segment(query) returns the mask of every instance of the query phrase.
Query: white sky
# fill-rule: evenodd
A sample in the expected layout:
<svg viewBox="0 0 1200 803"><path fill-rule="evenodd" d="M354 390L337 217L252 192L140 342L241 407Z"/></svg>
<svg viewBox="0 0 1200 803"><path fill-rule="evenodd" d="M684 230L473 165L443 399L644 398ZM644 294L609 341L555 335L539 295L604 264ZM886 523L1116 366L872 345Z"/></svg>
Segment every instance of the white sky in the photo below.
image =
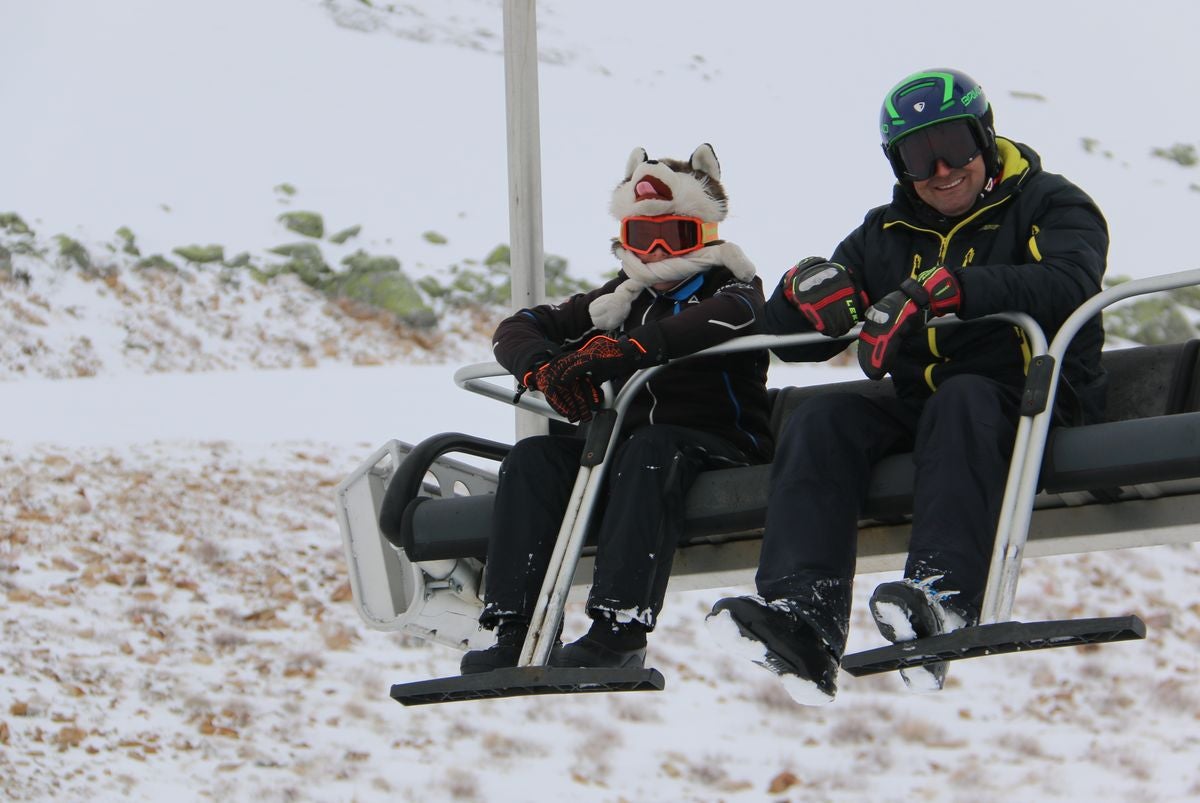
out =
<svg viewBox="0 0 1200 803"><path fill-rule="evenodd" d="M1151 148L1196 141L1200 84L1192 40L1200 7L1183 1L1106 6L1074 0L1049 3L1018 0L984 13L948 0L913 0L895 7L863 2L730 5L716 1L642 3L625 0L601 4L540 2L540 78L546 251L568 256L577 276L610 270L608 196L632 147L645 146L652 155L686 156L700 141L714 144L733 204L723 232L773 277L800 256L830 251L870 207L887 200L891 178L874 134L880 98L909 71L939 65L960 66L980 80L994 103L999 132L1035 145L1049 170L1067 174L1097 198L1113 225L1112 272L1140 276L1189 268L1188 226L1200 209L1197 172L1148 156ZM42 0L8 9L0 36L0 85L11 119L0 130L0 153L7 154L0 209L17 211L46 228L104 241L122 224L132 228L148 252L190 243L221 242L230 251L267 248L296 238L273 221L284 208L321 210L331 231L361 222L364 236L349 245L399 256L408 270L437 270L508 240L500 5L480 0L401 5L404 15L375 14L355 0L214 0L204 3L162 3L145 0ZM300 189L291 206L282 207L272 189L284 181ZM383 26L370 33L332 25L330 7L358 27ZM1082 137L1094 137L1113 158L1083 153ZM446 235L450 244L434 247L420 238L429 229ZM1044 101L1012 97L1013 92L1040 94Z"/></svg>

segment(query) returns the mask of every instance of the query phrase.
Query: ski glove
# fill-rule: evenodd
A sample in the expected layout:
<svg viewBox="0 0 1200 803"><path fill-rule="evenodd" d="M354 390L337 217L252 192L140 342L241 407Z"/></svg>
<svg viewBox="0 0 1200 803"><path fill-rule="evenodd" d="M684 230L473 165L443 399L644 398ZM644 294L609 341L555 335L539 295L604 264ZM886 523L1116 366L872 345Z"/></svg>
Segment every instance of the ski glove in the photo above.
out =
<svg viewBox="0 0 1200 803"><path fill-rule="evenodd" d="M816 331L831 337L838 337L845 334L863 319L861 313L868 306L867 297L848 270L840 264L826 261L819 257L808 257L787 271L782 280L785 298L808 320Z"/></svg>
<svg viewBox="0 0 1200 803"><path fill-rule="evenodd" d="M962 289L958 279L950 269L940 266L903 281L899 289L887 295L866 312L866 322L860 334L857 355L860 366L869 379L880 380L887 373L900 343L915 330L923 327L924 315L920 314L923 309L936 316L959 312L962 302Z"/></svg>
<svg viewBox="0 0 1200 803"><path fill-rule="evenodd" d="M528 371L522 380L523 387L534 389L542 393L547 403L557 412L571 423L591 421L592 410L599 407L604 399L602 393L590 380L564 381L554 379L549 369L553 363L547 363L534 370Z"/></svg>
<svg viewBox="0 0 1200 803"><path fill-rule="evenodd" d="M886 295L865 312L866 321L858 336L857 358L860 366L866 376L873 380L881 380L888 372L892 360L904 338L915 330L923 327L924 321L916 302L899 289Z"/></svg>
<svg viewBox="0 0 1200 803"><path fill-rule="evenodd" d="M653 354L638 340L625 336L615 339L605 335L596 335L575 351L558 357L546 367L550 378L556 382L573 382L588 379L595 388L608 380L626 377L640 369L666 362L662 354Z"/></svg>
<svg viewBox="0 0 1200 803"><path fill-rule="evenodd" d="M936 317L951 313L957 313L961 306L963 297L961 284L953 271L945 266L939 266L924 271L914 279L910 278L901 283L900 289L920 307L928 310L931 315Z"/></svg>

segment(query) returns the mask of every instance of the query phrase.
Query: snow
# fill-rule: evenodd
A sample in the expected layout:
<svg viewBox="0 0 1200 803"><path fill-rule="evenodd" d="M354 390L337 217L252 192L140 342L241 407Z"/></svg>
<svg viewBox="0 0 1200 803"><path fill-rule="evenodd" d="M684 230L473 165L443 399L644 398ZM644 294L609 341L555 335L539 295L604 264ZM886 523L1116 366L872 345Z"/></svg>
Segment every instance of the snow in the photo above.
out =
<svg viewBox="0 0 1200 803"><path fill-rule="evenodd" d="M811 706L817 706L829 704L834 701L812 681L795 675L783 674L779 676L781 684L793 701L800 705Z"/></svg>
<svg viewBox="0 0 1200 803"><path fill-rule="evenodd" d="M350 602L332 488L380 443L454 430L510 440L512 412L452 385L456 366L488 359L486 333L467 320L433 340L348 314L295 282L232 288L201 268L177 278L121 272L116 283L41 270L29 288L0 283L0 768L0 786L9 800L726 800L1172 800L1199 797L1200 550L1195 544L1026 560L1015 611L1024 620L1140 614L1149 626L1146 641L983 658L952 664L942 693L910 696L898 677L840 678L837 701L818 709L797 706L770 673L725 655L700 630L713 601L749 588L671 594L647 657L668 679L664 692L546 697L404 709L387 698L389 684L455 673L458 653L364 627ZM479 0L369 7L358 0L281 0L182 2L43 0L8 10L0 37L0 83L6 102L0 212L16 211L44 236L65 232L92 246L128 225L146 254L194 243L222 243L230 254L298 240L275 221L287 209L321 210L331 231L362 223L362 237L326 251L336 257L358 247L396 255L414 273L439 271L508 241L499 4ZM996 106L999 131L1036 146L1049 169L1073 177L1102 204L1113 232L1110 272L1142 276L1179 269L1198 202L1193 171L1148 155L1152 148L1195 141L1195 4L1155 1L1116 11L1077 1L1007 3L1001 17L964 16L962 3L916 2L885 16L863 2L731 11L725 2L539 3L545 250L568 257L574 276L610 271L608 195L631 147L683 157L704 140L715 145L733 203L722 233L741 246L769 280L805 254L827 251L885 194L889 176L873 135L878 98L902 74L936 64L960 65L982 81ZM849 649L882 645L865 601L883 575L857 579ZM772 385L858 378L846 366L772 366ZM586 619L571 606L566 635L582 633ZM299 189L290 201L274 189L285 181Z"/></svg>
<svg viewBox="0 0 1200 803"><path fill-rule="evenodd" d="M877 621L882 625L890 628L893 634L892 641L896 642L909 641L917 638L904 608L898 604L886 602L879 602L874 607L874 614Z"/></svg>

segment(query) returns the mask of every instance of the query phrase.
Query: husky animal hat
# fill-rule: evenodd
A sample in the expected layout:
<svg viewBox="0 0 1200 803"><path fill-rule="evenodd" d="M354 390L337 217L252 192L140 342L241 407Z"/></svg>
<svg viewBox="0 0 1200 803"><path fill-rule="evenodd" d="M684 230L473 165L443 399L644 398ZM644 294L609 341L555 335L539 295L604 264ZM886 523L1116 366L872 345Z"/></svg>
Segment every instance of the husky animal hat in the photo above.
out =
<svg viewBox="0 0 1200 803"><path fill-rule="evenodd" d="M696 148L688 162L672 159L650 160L642 147L635 148L627 161L624 178L614 190L610 206L611 213L620 221L633 216L681 215L697 218L714 226L727 217L727 197L720 181L720 166L713 148L707 143ZM619 239L614 241L612 249L628 278L611 293L596 298L589 306L590 316L597 327L607 330L616 329L628 315L633 299L646 288L665 281L679 281L722 264L741 281L750 281L756 274L755 268L738 246L730 242L714 239L696 251L655 262L646 263L624 248Z"/></svg>

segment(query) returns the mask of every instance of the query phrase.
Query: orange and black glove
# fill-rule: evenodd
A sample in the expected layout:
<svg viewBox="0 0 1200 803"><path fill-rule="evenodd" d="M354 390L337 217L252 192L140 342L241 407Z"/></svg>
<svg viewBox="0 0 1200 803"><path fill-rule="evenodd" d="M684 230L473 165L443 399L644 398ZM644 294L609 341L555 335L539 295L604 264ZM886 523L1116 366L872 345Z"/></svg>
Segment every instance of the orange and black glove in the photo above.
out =
<svg viewBox="0 0 1200 803"><path fill-rule="evenodd" d="M887 373L901 342L914 331L923 328L925 320L924 309L934 316L958 312L962 303L962 289L957 277L946 267L936 267L922 273L915 279L906 279L897 290L885 296L865 312L866 321L858 337L857 357L861 368L867 377L874 380L882 379Z"/></svg>
<svg viewBox="0 0 1200 803"><path fill-rule="evenodd" d="M542 393L547 403L558 413L564 417L571 423L591 421L593 409L599 408L603 401L603 395L597 386L587 379L566 381L555 377L550 369L552 361L526 373L521 382L523 388L536 390Z"/></svg>
<svg viewBox="0 0 1200 803"><path fill-rule="evenodd" d="M862 313L868 306L866 295L858 285L853 276L844 266L816 257L808 257L787 271L782 280L784 296L811 324L816 331L831 337L840 337L862 321Z"/></svg>
<svg viewBox="0 0 1200 803"><path fill-rule="evenodd" d="M550 377L557 382L573 382L588 379L596 388L608 380L626 377L640 369L667 361L659 348L648 348L639 340L625 336L614 338L604 335L596 335L575 351L556 358L547 367Z"/></svg>

